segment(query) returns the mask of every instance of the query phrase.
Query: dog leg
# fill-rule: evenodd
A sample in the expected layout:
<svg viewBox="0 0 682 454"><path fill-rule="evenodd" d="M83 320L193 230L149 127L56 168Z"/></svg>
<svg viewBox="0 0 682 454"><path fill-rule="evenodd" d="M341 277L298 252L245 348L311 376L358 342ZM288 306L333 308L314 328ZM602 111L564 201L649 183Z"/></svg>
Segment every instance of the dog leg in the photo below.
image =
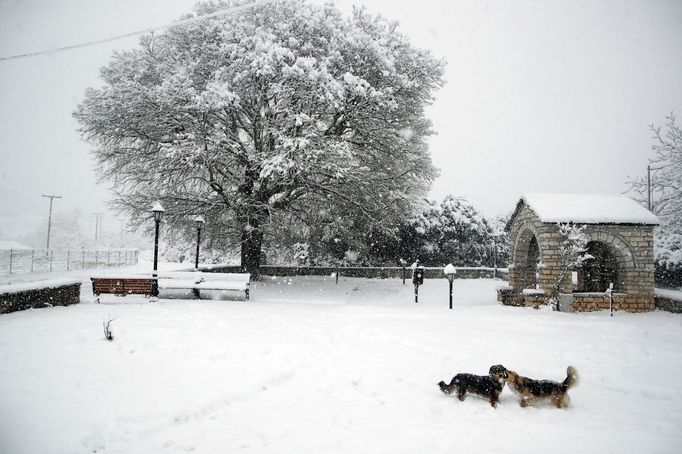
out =
<svg viewBox="0 0 682 454"><path fill-rule="evenodd" d="M462 389L458 389L458 394L457 396L460 401L464 401L465 399L466 394L466 390Z"/></svg>
<svg viewBox="0 0 682 454"><path fill-rule="evenodd" d="M558 408L568 408L570 403L570 398L567 394L563 394L559 400L558 404L557 405Z"/></svg>

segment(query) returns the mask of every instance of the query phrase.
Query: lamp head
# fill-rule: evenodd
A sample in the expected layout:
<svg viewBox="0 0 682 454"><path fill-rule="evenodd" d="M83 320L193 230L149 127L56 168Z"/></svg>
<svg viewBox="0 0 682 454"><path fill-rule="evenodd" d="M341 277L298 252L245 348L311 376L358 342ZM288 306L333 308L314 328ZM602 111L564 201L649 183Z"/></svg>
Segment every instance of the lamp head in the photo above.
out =
<svg viewBox="0 0 682 454"><path fill-rule="evenodd" d="M450 283L452 283L457 272L456 268L451 264L448 264L448 265L444 267L444 273Z"/></svg>
<svg viewBox="0 0 682 454"><path fill-rule="evenodd" d="M162 218L165 211L161 204L157 201L152 208L152 210L153 216L155 221L159 222Z"/></svg>

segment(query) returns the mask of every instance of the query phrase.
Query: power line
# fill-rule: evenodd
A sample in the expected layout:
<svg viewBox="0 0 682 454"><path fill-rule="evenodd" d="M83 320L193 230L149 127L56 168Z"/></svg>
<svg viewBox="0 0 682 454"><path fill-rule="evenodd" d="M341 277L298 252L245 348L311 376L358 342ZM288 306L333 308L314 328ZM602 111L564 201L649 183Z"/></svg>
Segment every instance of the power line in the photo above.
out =
<svg viewBox="0 0 682 454"><path fill-rule="evenodd" d="M32 210L41 209L38 203L31 199L18 197L11 192L7 191L0 187L0 199L10 202L18 206Z"/></svg>
<svg viewBox="0 0 682 454"><path fill-rule="evenodd" d="M15 199L10 198L2 194L0 194L0 200L14 204L17 207L24 208L22 209L34 210L38 208L37 206L33 205L29 205Z"/></svg>
<svg viewBox="0 0 682 454"><path fill-rule="evenodd" d="M177 26L186 25L210 18L231 14L235 14L244 10L276 1L277 0L260 0L252 3L235 7L224 9L213 13L177 21L160 26L147 28L143 30L131 32L102 39L93 41L70 45L53 49L0 57L0 61L25 58L65 51L102 44L139 35L150 33L155 31Z"/></svg>
<svg viewBox="0 0 682 454"><path fill-rule="evenodd" d="M36 204L37 200L35 196L28 196L22 193L18 192L6 187L0 185L0 192L4 193L8 196L19 200L23 202L31 203Z"/></svg>

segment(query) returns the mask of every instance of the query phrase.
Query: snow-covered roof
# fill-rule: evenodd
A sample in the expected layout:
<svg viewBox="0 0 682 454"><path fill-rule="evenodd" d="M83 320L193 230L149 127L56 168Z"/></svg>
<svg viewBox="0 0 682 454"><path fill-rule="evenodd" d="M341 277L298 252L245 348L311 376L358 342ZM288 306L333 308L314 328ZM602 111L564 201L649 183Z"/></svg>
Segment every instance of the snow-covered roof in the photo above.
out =
<svg viewBox="0 0 682 454"><path fill-rule="evenodd" d="M571 222L585 224L632 224L659 225L659 220L655 215L631 198L617 194L588 194L566 193L530 193L522 196L518 206L523 202L545 223Z"/></svg>

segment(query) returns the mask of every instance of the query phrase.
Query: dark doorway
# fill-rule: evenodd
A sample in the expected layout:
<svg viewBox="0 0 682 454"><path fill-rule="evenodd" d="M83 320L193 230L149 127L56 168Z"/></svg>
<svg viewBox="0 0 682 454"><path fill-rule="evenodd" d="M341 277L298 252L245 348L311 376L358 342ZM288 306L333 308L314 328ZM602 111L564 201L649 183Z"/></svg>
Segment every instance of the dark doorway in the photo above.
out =
<svg viewBox="0 0 682 454"><path fill-rule="evenodd" d="M587 253L593 257L583 262L582 268L579 272L579 291L584 292L604 292L612 282L616 292L618 286L618 261L610 246L604 243L598 242L589 242L587 246Z"/></svg>
<svg viewBox="0 0 682 454"><path fill-rule="evenodd" d="M530 282L528 283L526 288L535 288L538 282L537 265L539 261L539 246L536 237L532 236L529 242L528 251L527 262L527 266L530 270Z"/></svg>

